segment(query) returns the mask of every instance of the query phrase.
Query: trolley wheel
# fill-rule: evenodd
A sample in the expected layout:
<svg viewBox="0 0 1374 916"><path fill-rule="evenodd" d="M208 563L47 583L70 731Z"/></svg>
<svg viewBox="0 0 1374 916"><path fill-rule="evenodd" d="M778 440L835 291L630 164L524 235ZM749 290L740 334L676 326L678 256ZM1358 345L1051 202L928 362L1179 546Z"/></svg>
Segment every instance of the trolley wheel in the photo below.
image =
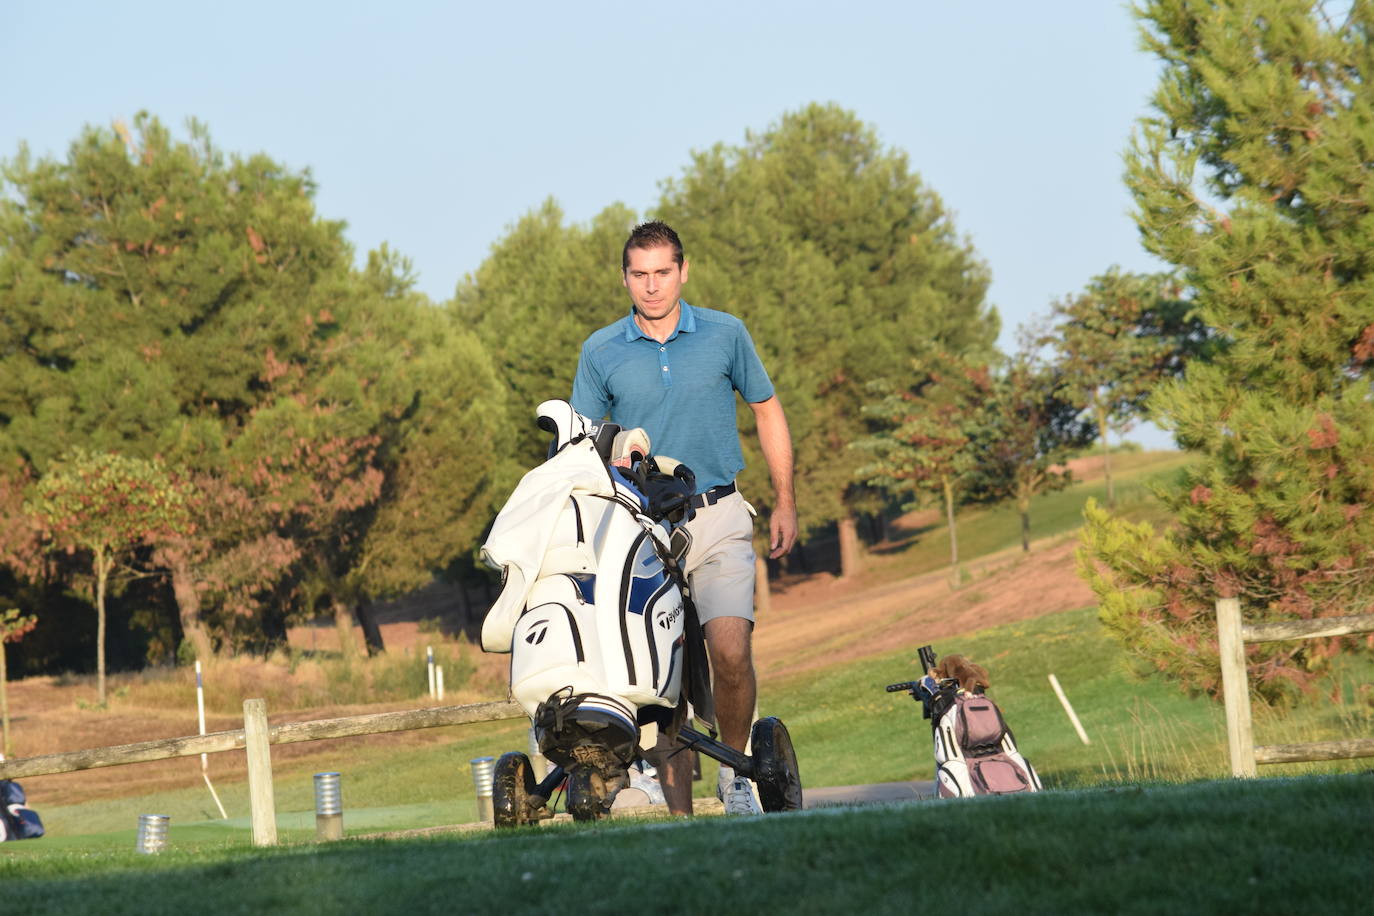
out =
<svg viewBox="0 0 1374 916"><path fill-rule="evenodd" d="M761 805L765 813L801 809L803 802L802 788L796 756L786 726L776 717L766 717L755 722L751 732L752 759L754 766L754 781L758 789Z"/></svg>
<svg viewBox="0 0 1374 916"><path fill-rule="evenodd" d="M539 818L531 812L530 797L535 794L536 784L530 761L526 754L516 751L504 753L494 766L492 792L494 824L497 828L518 826L536 822Z"/></svg>
<svg viewBox="0 0 1374 916"><path fill-rule="evenodd" d="M568 775L567 790L567 809L575 821L593 821L601 819L609 813L617 787L613 787L598 768L592 765L581 765L572 769Z"/></svg>

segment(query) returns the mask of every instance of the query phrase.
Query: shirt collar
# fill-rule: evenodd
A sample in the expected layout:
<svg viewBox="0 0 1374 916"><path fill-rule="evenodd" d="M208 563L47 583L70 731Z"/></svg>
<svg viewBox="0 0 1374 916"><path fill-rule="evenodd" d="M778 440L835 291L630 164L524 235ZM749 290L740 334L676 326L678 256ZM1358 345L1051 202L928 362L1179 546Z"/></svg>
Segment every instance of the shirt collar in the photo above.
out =
<svg viewBox="0 0 1374 916"><path fill-rule="evenodd" d="M680 311L678 324L674 331L666 340L672 340L680 333L688 333L696 331L696 323L693 308L684 300L680 300ZM631 342L639 338L652 339L644 333L635 321L633 304L628 315L623 319L625 331L625 342Z"/></svg>

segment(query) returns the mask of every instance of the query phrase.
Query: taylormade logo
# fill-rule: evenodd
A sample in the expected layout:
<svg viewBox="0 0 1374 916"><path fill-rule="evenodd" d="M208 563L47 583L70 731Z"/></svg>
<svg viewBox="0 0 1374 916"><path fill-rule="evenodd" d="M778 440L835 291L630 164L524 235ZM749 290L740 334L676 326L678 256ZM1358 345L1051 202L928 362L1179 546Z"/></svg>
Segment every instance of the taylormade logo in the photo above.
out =
<svg viewBox="0 0 1374 916"><path fill-rule="evenodd" d="M531 626L538 629L532 629L523 640L531 645L538 645L543 641L548 631L549 619L543 619L536 622Z"/></svg>
<svg viewBox="0 0 1374 916"><path fill-rule="evenodd" d="M658 620L658 625L665 629L669 629L678 618L682 615L683 609L683 605L679 605L670 611L660 616Z"/></svg>

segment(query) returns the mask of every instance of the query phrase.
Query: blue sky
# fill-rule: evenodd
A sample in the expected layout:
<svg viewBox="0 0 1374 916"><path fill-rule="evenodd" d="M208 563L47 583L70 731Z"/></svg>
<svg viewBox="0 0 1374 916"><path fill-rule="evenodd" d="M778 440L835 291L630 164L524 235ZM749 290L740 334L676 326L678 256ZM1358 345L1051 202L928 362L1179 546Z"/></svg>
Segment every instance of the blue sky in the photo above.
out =
<svg viewBox="0 0 1374 916"><path fill-rule="evenodd" d="M1015 328L1113 263L1135 271L1159 269L1139 245L1121 172L1132 125L1146 111L1158 64L1137 48L1136 27L1126 6L1110 0L960 3L949 0L895 2L487 3L240 2L232 4L6 0L0 23L0 157L11 158L23 139L35 154L61 156L84 124L107 125L145 108L178 130L191 115L207 124L218 147L238 153L265 152L292 167L312 170L321 215L348 221L348 236L361 254L385 241L415 262L421 290L445 300L512 222L551 195L579 223L617 200L645 213L659 196L659 182L682 172L693 150L739 141L811 101L838 102L875 127L884 144L907 151L913 169L938 193L994 272L990 297L1004 316L1003 344L1010 347ZM1163 447L1168 437L1147 427L1130 438Z"/></svg>

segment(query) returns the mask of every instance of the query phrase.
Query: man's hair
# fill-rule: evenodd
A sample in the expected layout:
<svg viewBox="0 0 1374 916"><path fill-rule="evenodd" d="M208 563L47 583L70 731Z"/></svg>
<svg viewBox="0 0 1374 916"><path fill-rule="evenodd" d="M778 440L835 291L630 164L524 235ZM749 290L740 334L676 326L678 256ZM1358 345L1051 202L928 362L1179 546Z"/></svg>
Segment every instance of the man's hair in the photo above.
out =
<svg viewBox="0 0 1374 916"><path fill-rule="evenodd" d="M674 230L662 221L654 220L637 225L631 233L624 246L622 257L622 271L628 269L630 248L650 249L662 246L671 246L674 259L680 267L684 261L683 250L680 238Z"/></svg>

